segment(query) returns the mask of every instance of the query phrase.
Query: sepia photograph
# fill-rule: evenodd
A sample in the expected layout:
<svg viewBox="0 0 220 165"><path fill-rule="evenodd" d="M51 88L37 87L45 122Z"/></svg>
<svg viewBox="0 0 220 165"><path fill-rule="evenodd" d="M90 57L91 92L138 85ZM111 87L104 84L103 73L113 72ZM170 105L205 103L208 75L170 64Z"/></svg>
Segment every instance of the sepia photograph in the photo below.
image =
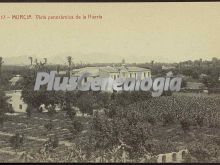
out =
<svg viewBox="0 0 220 165"><path fill-rule="evenodd" d="M116 3L111 2L75 3L66 3L0 3L0 150L0 163L220 163L220 18L220 2L136 2Z"/></svg>

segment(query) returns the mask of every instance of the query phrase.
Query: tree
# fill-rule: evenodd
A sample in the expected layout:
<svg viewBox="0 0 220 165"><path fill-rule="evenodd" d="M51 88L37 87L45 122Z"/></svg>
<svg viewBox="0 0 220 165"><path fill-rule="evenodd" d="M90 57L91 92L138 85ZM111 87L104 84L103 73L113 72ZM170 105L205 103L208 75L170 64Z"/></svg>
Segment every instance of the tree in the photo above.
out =
<svg viewBox="0 0 220 165"><path fill-rule="evenodd" d="M10 142L12 146L14 149L18 149L23 146L24 142L24 134L18 133L18 132L13 136L11 137Z"/></svg>
<svg viewBox="0 0 220 165"><path fill-rule="evenodd" d="M72 57L70 56L67 57L68 67L68 75L70 78L70 71L72 63Z"/></svg>
<svg viewBox="0 0 220 165"><path fill-rule="evenodd" d="M28 104L26 111L28 120L31 116L32 114L32 107L29 105Z"/></svg>
<svg viewBox="0 0 220 165"><path fill-rule="evenodd" d="M7 112L8 108L7 99L8 99L5 95L5 93L1 90L2 86L2 71L1 73L2 69L3 59L4 58L0 57L0 124L2 127L5 120L5 114L3 113Z"/></svg>
<svg viewBox="0 0 220 165"><path fill-rule="evenodd" d="M48 115L50 118L56 114L55 105L53 104L54 105L50 105L46 108L48 108Z"/></svg>
<svg viewBox="0 0 220 165"><path fill-rule="evenodd" d="M193 70L191 74L193 75L191 76L195 79L198 79L199 78L199 74L197 70Z"/></svg>
<svg viewBox="0 0 220 165"><path fill-rule="evenodd" d="M79 133L83 130L83 124L78 120L74 120L72 123L72 124L69 129L73 135L77 135Z"/></svg>
<svg viewBox="0 0 220 165"><path fill-rule="evenodd" d="M22 89L22 97L25 103L26 103L34 108L38 108L41 104L45 104L46 106L50 104L52 105L62 103L65 101L65 92L63 91L48 91L46 90L46 86L43 86L40 90L36 91L34 91L34 87L36 76L37 73L32 69L31 70L27 70L26 72L23 76L23 80L22 82L24 87L26 87Z"/></svg>
<svg viewBox="0 0 220 165"><path fill-rule="evenodd" d="M0 124L2 127L6 119L6 117L5 113L8 112L12 112L12 110L13 109L9 108L9 104L7 102L8 97L6 97L4 92L0 90Z"/></svg>
<svg viewBox="0 0 220 165"><path fill-rule="evenodd" d="M38 64L38 59L35 59L35 64L38 65L39 63Z"/></svg>
<svg viewBox="0 0 220 165"><path fill-rule="evenodd" d="M33 57L28 57L30 61L32 67L33 63Z"/></svg>
<svg viewBox="0 0 220 165"><path fill-rule="evenodd" d="M187 85L187 81L184 79L182 79L181 88L185 88Z"/></svg>
<svg viewBox="0 0 220 165"><path fill-rule="evenodd" d="M124 91L120 92L114 93L112 95L113 100L117 106L125 107L130 104L132 104L136 102L148 100L150 97L151 99L151 94L150 92L142 91L132 91L130 92Z"/></svg>
<svg viewBox="0 0 220 165"><path fill-rule="evenodd" d="M48 130L46 131L51 131L54 125L53 124L51 119L49 122L44 125L44 127Z"/></svg>
<svg viewBox="0 0 220 165"><path fill-rule="evenodd" d="M44 58L44 64L47 64L47 58Z"/></svg>
<svg viewBox="0 0 220 165"><path fill-rule="evenodd" d="M0 125L2 128L5 120L5 116L4 113L0 112Z"/></svg>
<svg viewBox="0 0 220 165"><path fill-rule="evenodd" d="M128 156L133 159L140 157L144 154L144 150L143 148L145 141L147 141L149 137L151 130L151 128L147 121L144 121L144 115L141 113L137 111L137 109L131 107L131 108L126 107L126 108L125 112L122 108L117 109L116 116L115 114L111 120L110 121L108 117L104 116L102 117L98 116L94 116L92 124L91 131L94 132L90 135L93 142L92 145L94 145L95 149L100 150L104 150L107 148L111 150L115 147L120 146L120 144L127 144L125 145L130 147L125 150L129 153ZM94 147L89 147L92 148Z"/></svg>
<svg viewBox="0 0 220 165"><path fill-rule="evenodd" d="M202 80L202 81L205 85L206 87L211 88L220 86L220 84L217 76L206 76L208 77L204 77Z"/></svg>
<svg viewBox="0 0 220 165"><path fill-rule="evenodd" d="M111 93L105 92L98 92L96 93L94 92L95 101L97 108L108 108L109 105L111 100Z"/></svg>
<svg viewBox="0 0 220 165"><path fill-rule="evenodd" d="M83 114L84 115L86 113L92 114L93 112L92 113L93 109L93 96L89 93L85 93L83 94L78 98L77 105L80 110Z"/></svg>
<svg viewBox="0 0 220 165"><path fill-rule="evenodd" d="M4 62L2 57L0 57L0 75L1 73L2 65Z"/></svg>
<svg viewBox="0 0 220 165"><path fill-rule="evenodd" d="M153 69L154 64L154 60L152 60L151 62L151 66Z"/></svg>
<svg viewBox="0 0 220 165"><path fill-rule="evenodd" d="M3 63L3 59L4 58L0 57L0 90L2 87L2 65L4 62Z"/></svg>
<svg viewBox="0 0 220 165"><path fill-rule="evenodd" d="M60 65L58 65L56 69L58 74L60 71Z"/></svg>
<svg viewBox="0 0 220 165"><path fill-rule="evenodd" d="M70 96L70 93L68 92L67 91L65 95L66 99L66 108L68 112L67 112L71 118L72 119L73 119L76 113L75 114L74 109L71 108L71 101L69 100ZM68 67L68 76L70 79L70 73L72 62L72 57L70 56L67 57Z"/></svg>

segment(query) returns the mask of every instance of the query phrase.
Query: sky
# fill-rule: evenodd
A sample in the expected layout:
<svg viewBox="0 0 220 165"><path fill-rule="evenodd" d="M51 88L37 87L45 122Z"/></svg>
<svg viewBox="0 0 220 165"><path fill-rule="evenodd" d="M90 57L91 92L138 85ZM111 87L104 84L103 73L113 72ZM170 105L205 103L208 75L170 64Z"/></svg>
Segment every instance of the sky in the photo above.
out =
<svg viewBox="0 0 220 165"><path fill-rule="evenodd" d="M58 62L68 56L72 56L75 62L84 62L89 63L98 62L102 63L115 62L119 62L124 58L126 62L133 63L140 63L149 62L153 60L157 62L178 62L186 60L193 60L198 59L209 60L213 57L220 58L220 3L216 2L208 2L160 3L155 3L58 3L4 3L0 4L0 16L25 15L32 15L32 19L28 20L0 19L0 56L16 60L24 56L31 56L39 58L47 57L49 63ZM65 15L74 16L77 15L90 15L101 16L103 19L53 20L39 20L35 19L35 15L48 16L56 16Z"/></svg>

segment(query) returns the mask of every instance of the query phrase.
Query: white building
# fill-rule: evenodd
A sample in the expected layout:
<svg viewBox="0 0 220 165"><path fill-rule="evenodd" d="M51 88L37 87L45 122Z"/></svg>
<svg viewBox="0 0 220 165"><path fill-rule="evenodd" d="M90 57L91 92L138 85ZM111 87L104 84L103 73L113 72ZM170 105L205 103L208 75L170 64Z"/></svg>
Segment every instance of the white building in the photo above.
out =
<svg viewBox="0 0 220 165"><path fill-rule="evenodd" d="M17 75L13 77L8 81L10 82L12 86L16 85L17 82L23 78L19 75Z"/></svg>
<svg viewBox="0 0 220 165"><path fill-rule="evenodd" d="M16 112L26 112L27 104L24 103L21 97L21 90L13 90L9 91L5 91L6 96L11 97L8 100L9 105L11 105L15 113Z"/></svg>
<svg viewBox="0 0 220 165"><path fill-rule="evenodd" d="M83 73L88 72L92 74L90 77L84 79L84 82L86 82L91 79L97 77L108 78L110 77L115 80L115 79L120 77L127 78L139 78L143 79L147 77L151 77L151 70L149 69L138 67L128 67L124 65L120 67L113 67L109 66L105 67L87 67L79 69L72 70L71 72L71 76L75 76L78 77L82 75Z"/></svg>
<svg viewBox="0 0 220 165"><path fill-rule="evenodd" d="M189 153L187 149L183 149L183 150L178 151L180 152L175 152L163 154L159 154L158 156L157 163L179 163L183 162L186 158L186 155Z"/></svg>

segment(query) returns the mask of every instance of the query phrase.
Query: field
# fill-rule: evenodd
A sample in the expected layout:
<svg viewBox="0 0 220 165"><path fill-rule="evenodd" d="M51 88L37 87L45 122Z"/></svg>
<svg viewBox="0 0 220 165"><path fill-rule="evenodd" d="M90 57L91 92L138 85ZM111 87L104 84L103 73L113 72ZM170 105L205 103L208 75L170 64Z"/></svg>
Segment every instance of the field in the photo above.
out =
<svg viewBox="0 0 220 165"><path fill-rule="evenodd" d="M20 153L21 155L23 151L33 154L34 153L39 153L40 148L42 148L44 143L47 141L50 136L54 135L58 135L59 141L59 147L55 150L62 152L67 148L73 145L74 141L73 138L73 134L68 130L71 125L71 121L65 117L65 112L59 112L49 119L48 115L44 113L34 113L31 118L27 118L26 114L21 114L14 116L7 116L7 120L4 124L0 131L0 137L1 141L0 154L6 155L11 158L6 160L5 156L0 156L0 161L7 161L5 162L12 161L23 161L19 159L19 154ZM15 154L15 149L11 146L9 138L12 136L17 132L24 133L25 137L25 141L24 145L20 148L16 150L19 153ZM43 126L49 123L51 120L53 127L50 131ZM91 119L87 118L77 117L82 121L83 121L85 125L89 123L86 121ZM13 158L17 156L17 160ZM7 152L12 152L8 155Z"/></svg>
<svg viewBox="0 0 220 165"><path fill-rule="evenodd" d="M125 107L117 109L117 112L111 118L107 113L103 116L76 116L75 120L79 121L82 125L82 129L77 132L72 131L72 122L66 115L66 111L60 111L52 116L48 116L47 113L33 113L29 119L25 113L14 116L8 116L3 126L0 130L0 161L3 162L93 162L157 162L157 155L173 152L177 152L183 149L188 149L190 157L185 161L192 162L220 162L220 95L205 95L178 93L174 93L173 96L165 96L156 98L152 98L145 101L136 102ZM24 143L21 148L15 149L11 146L10 139L16 132L24 133L25 137ZM59 142L57 147L49 151L40 152L48 138L53 135L57 135ZM123 149L119 152L114 150L121 147L124 142L125 146L131 149ZM53 127L49 130L44 126L51 122ZM121 145L115 138L115 131L117 131L117 137L122 140ZM94 123L98 125L99 129L94 128ZM150 158L145 158L150 155Z"/></svg>

